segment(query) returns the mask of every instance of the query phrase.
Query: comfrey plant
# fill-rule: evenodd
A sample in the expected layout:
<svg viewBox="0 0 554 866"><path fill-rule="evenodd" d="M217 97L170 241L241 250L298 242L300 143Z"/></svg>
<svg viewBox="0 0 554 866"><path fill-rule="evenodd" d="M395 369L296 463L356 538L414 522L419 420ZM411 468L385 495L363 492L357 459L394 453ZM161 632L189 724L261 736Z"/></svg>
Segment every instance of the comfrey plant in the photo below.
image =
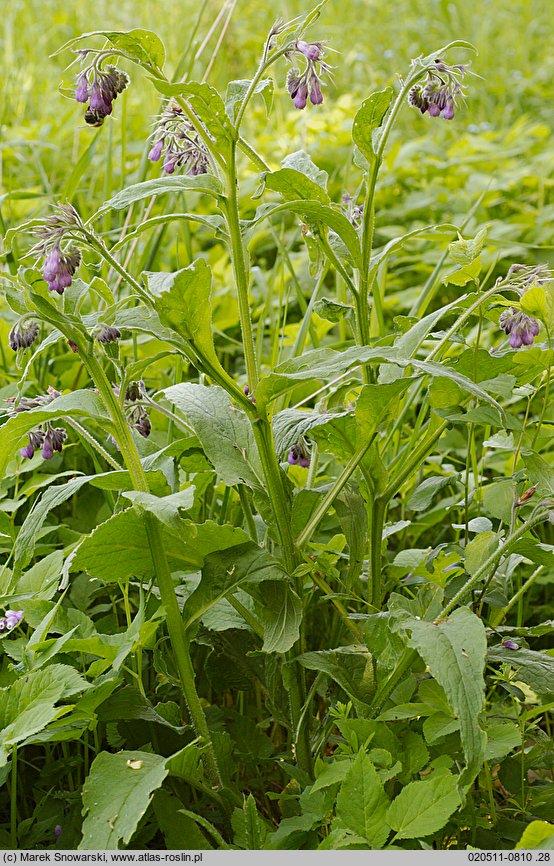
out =
<svg viewBox="0 0 554 866"><path fill-rule="evenodd" d="M185 821L188 844L227 847L383 848L409 846L421 837L436 847L451 847L455 824L465 834L472 815L496 815L490 762L516 752L523 762L536 722L524 717L515 676L539 694L554 690L553 660L525 645L546 632L505 623L532 587L545 562L544 523L553 519L550 478L539 453L548 413L554 280L546 266L486 267L486 229L466 239L453 225L414 225L404 235L384 238L378 233L379 178L397 118L406 104L424 114L462 122L468 63L449 62L472 48L458 40L413 61L405 79L369 95L353 118L350 190L328 188L327 174L300 150L275 166L244 136L247 113L261 94L267 108L274 85L272 71L296 109L323 110L322 80L330 80L327 43L311 39L323 5L292 22L277 22L266 38L252 79L232 81L223 97L208 82L170 81L164 73L164 46L152 32L104 32L77 39L104 38L104 48L76 49L83 66L72 97L87 106L85 122L97 126L112 114L114 100L130 84L122 65L138 64L164 99L151 136L145 128L145 169L156 173L122 189L91 215L61 202L48 217L25 224L38 238L40 268L22 268L9 285L6 298L18 319L8 339L20 358L26 352L35 360L59 339L82 388L24 396L25 376L10 398L0 451L4 469L20 446L23 458L61 452L69 424L95 467L50 489L26 519L14 551L14 593L34 552L49 510L80 494L84 485L106 493L101 523L65 533L60 589L70 591L74 574L80 605L106 591L106 602L70 620L55 601L34 636L18 656L18 671L32 682L53 668L68 688L53 692L54 737L86 741L82 848L132 844L153 814L167 833L166 813ZM288 249L281 254L299 296L299 313L260 297L253 240L266 225L304 241L307 266L300 272ZM410 242L452 240L408 316L391 318L386 273ZM190 243L185 265L171 272L158 235L145 270L120 250L140 237L181 222L210 234L206 247ZM241 338L226 341L212 322L213 280L229 282ZM97 787L117 779L107 818ZM124 228L117 242L106 218L125 212ZM157 394L150 386L149 374L171 361ZM432 503L442 490L444 527L438 532ZM243 191L258 173L258 209ZM523 418L515 417L519 387L529 403ZM213 275L210 251L216 245L223 266ZM98 631L116 609L113 635ZM79 675L66 661L74 650L80 657ZM500 328L510 338L491 352ZM278 306L279 329L267 325ZM260 761L272 767L261 780ZM282 815L272 807L282 794Z"/></svg>

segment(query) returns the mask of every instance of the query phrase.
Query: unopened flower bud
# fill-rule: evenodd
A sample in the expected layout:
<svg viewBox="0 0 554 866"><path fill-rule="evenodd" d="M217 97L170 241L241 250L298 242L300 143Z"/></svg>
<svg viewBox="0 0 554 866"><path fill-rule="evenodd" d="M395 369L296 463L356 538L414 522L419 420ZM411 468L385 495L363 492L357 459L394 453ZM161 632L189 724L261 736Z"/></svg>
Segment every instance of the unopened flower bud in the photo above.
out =
<svg viewBox="0 0 554 866"><path fill-rule="evenodd" d="M83 73L78 80L77 87L75 93L75 98L77 102L82 103L87 103L89 96L89 88L87 76Z"/></svg>
<svg viewBox="0 0 554 866"><path fill-rule="evenodd" d="M313 105L319 105L323 103L323 97L321 89L320 83L316 76L312 76L310 80L310 100Z"/></svg>
<svg viewBox="0 0 554 866"><path fill-rule="evenodd" d="M9 335L9 345L15 352L19 349L25 349L31 346L36 339L39 331L38 324L34 322L17 322L12 328Z"/></svg>
<svg viewBox="0 0 554 866"><path fill-rule="evenodd" d="M315 61L319 60L323 53L322 48L322 43L308 43L300 39L296 44L297 49L310 61Z"/></svg>
<svg viewBox="0 0 554 866"><path fill-rule="evenodd" d="M161 157L164 141L163 139L159 139L159 140L155 142L148 155L148 159L153 162L157 162Z"/></svg>
<svg viewBox="0 0 554 866"><path fill-rule="evenodd" d="M295 108L302 110L306 107L308 95L308 87L305 81L301 82L295 95L293 101Z"/></svg>
<svg viewBox="0 0 554 866"><path fill-rule="evenodd" d="M100 343L105 344L118 341L121 336L120 330L114 326L99 326L95 331L95 337Z"/></svg>

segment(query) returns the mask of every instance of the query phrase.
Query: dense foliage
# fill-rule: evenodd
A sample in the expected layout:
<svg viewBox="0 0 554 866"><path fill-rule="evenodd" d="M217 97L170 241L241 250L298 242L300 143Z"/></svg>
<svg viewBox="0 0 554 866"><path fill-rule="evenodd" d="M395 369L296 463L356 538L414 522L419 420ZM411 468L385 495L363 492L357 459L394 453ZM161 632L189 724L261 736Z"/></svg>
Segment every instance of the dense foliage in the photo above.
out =
<svg viewBox="0 0 554 866"><path fill-rule="evenodd" d="M414 35L398 50L401 78L378 66L362 80L350 46L334 45L323 5L294 19L239 28L227 83L220 45L237 24L229 1L217 13L201 3L186 42L167 63L163 41L149 29L101 30L68 41L50 63L70 58L62 86L39 113L33 88L12 87L6 104L14 106L4 165L2 352L0 646L0 843L3 847L321 849L554 847L552 603L554 516L551 380L554 283L549 260L552 156L546 150L549 117L519 118L489 55L487 69L458 33L403 56ZM539 110L545 71L537 65L521 93Z"/></svg>

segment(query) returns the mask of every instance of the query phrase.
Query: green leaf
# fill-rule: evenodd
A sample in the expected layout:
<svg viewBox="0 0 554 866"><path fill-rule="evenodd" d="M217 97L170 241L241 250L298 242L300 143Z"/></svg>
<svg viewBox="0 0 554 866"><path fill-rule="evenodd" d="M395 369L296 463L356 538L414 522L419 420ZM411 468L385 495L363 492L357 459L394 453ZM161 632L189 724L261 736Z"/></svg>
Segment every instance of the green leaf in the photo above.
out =
<svg viewBox="0 0 554 866"><path fill-rule="evenodd" d="M71 666L55 664L40 670L28 673L5 688L0 689L0 768L6 764L9 747L23 741L42 730L67 711L65 706L55 706L59 701L91 687Z"/></svg>
<svg viewBox="0 0 554 866"><path fill-rule="evenodd" d="M523 311L529 315L539 318L551 332L554 327L554 287L551 280L540 285L536 284L531 286L522 296L520 304Z"/></svg>
<svg viewBox="0 0 554 866"><path fill-rule="evenodd" d="M484 707L485 697L484 669L486 649L486 634L482 621L467 608L458 608L446 620L436 623L413 619L410 623L412 634L409 643L416 648L430 669L432 675L445 691L450 705L459 719L462 744L467 762L467 767L463 775L463 784L469 784L479 770L483 760L486 743L486 736L479 723L479 716Z"/></svg>
<svg viewBox="0 0 554 866"><path fill-rule="evenodd" d="M534 820L529 823L525 829L520 839L514 849L549 850L554 850L554 824L540 820Z"/></svg>
<svg viewBox="0 0 554 866"><path fill-rule="evenodd" d="M251 793L244 801L242 809L235 808L232 817L231 821L234 833L234 844L243 849L248 850L264 850L268 834L268 830L263 820L258 813L255 800Z"/></svg>
<svg viewBox="0 0 554 866"><path fill-rule="evenodd" d="M386 817L389 801L377 772L364 750L361 749L346 775L337 797L335 828L346 827L354 833L366 839L370 848L381 849L385 843L390 831L390 825Z"/></svg>
<svg viewBox="0 0 554 866"><path fill-rule="evenodd" d="M422 511L427 510L436 494L457 479L457 476L431 476L419 484L408 500L407 507L415 511Z"/></svg>
<svg viewBox="0 0 554 866"><path fill-rule="evenodd" d="M315 302L314 307L315 313L322 318L332 322L336 323L344 319L353 320L354 312L352 305L342 303L326 298L321 298Z"/></svg>
<svg viewBox="0 0 554 866"><path fill-rule="evenodd" d="M235 123L237 112L245 97L251 82L250 80L244 79L230 81L227 87L225 98L225 106L227 113L233 124ZM272 108L274 84L272 79L261 79L255 87L254 94L260 94L264 100L267 116Z"/></svg>
<svg viewBox="0 0 554 866"><path fill-rule="evenodd" d="M425 781L414 781L405 786L389 807L385 817L396 834L396 838L411 839L427 836L441 829L461 802L458 787L459 778L446 771Z"/></svg>
<svg viewBox="0 0 554 866"><path fill-rule="evenodd" d="M71 47L82 40L89 39L94 36L103 36L116 48L126 54L131 59L152 71L162 68L165 61L165 50L163 44L157 35L150 30L134 29L127 31L115 31L99 30L85 33L68 41L51 56L54 56Z"/></svg>
<svg viewBox="0 0 554 866"><path fill-rule="evenodd" d="M83 486L91 481L100 482L103 478L121 474L109 472L94 476L82 476L72 479L64 484L52 486L36 500L20 528L14 548L14 570L17 574L29 563L32 557L38 535L50 511L69 499ZM128 475L122 471L121 475Z"/></svg>
<svg viewBox="0 0 554 866"><path fill-rule="evenodd" d="M306 668L322 672L329 676L359 705L369 704L375 691L375 678L373 658L365 646L353 645L327 650L308 652L298 657L298 661Z"/></svg>
<svg viewBox="0 0 554 866"><path fill-rule="evenodd" d="M329 204L330 200L327 192L319 183L303 172L291 167L286 167L273 172L269 172L264 175L265 188L277 192L288 202L294 202L301 200L317 201L323 204Z"/></svg>
<svg viewBox="0 0 554 866"><path fill-rule="evenodd" d="M218 152L226 161L230 157L232 142L238 139L237 133L226 111L224 102L215 88L208 84L192 81L176 83L170 83L157 77L152 79L156 88L166 96L184 98L207 130Z"/></svg>
<svg viewBox="0 0 554 866"><path fill-rule="evenodd" d="M310 227L315 234L320 233L323 226L333 230L340 238L346 246L355 267L361 268L361 254L358 236L350 221L338 209L319 201L307 200L305 201L290 201L276 207L270 211L266 211L256 222L263 218L269 217L283 211L288 211L298 214Z"/></svg>
<svg viewBox="0 0 554 866"><path fill-rule="evenodd" d="M176 194L189 191L210 194L217 198L222 191L222 186L220 181L212 175L206 174L192 177L181 175L173 177L162 177L142 182L128 186L106 201L92 218L95 219L109 210L119 210L126 209L138 201L167 193Z"/></svg>
<svg viewBox="0 0 554 866"><path fill-rule="evenodd" d="M495 663L502 662L511 666L517 674L517 678L523 681L539 694L547 694L554 691L554 657L544 653L521 648L517 650L511 650L501 646L497 646L487 649L487 661Z"/></svg>
<svg viewBox="0 0 554 866"><path fill-rule="evenodd" d="M151 578L155 572L143 517L135 508L117 513L101 524L89 535L84 538L66 561L64 568L65 578L70 572L84 571L106 582L124 581L133 576ZM203 565L205 557L211 552L242 544L249 538L242 529L228 525L220 525L210 521L196 525L192 521L182 520L176 529L162 526L164 546L172 570L196 570Z"/></svg>
<svg viewBox="0 0 554 866"><path fill-rule="evenodd" d="M167 496L160 497L141 491L127 491L123 493L123 496L128 499L136 506L143 510L153 514L163 523L171 527L180 528L181 524L179 509L187 510L193 507L194 501L194 487L189 487L181 491Z"/></svg>
<svg viewBox="0 0 554 866"><path fill-rule="evenodd" d="M84 821L82 827L83 837L78 850L103 850L118 849L119 843L128 844L151 801L154 791L160 787L168 772L165 758L159 755L140 751L123 751L116 754L101 752L93 762L89 774L84 783L82 796Z"/></svg>
<svg viewBox="0 0 554 866"><path fill-rule="evenodd" d="M191 383L183 383L164 389L164 396L181 411L200 441L206 455L223 481L228 487L242 482L253 488L262 488L262 471L252 428L244 412L231 404L229 397L225 391L218 386L207 386Z"/></svg>
<svg viewBox="0 0 554 866"><path fill-rule="evenodd" d="M482 269L483 264L480 258L477 258L470 263L456 269L443 277L443 283L456 285L461 287L472 281L476 281Z"/></svg>
<svg viewBox="0 0 554 866"><path fill-rule="evenodd" d="M0 477L5 477L7 465L12 458L24 435L45 421L51 421L69 416L76 419L83 419L99 423L105 428L110 429L110 423L102 400L94 391L85 389L62 395L43 407L21 412L10 418L0 429Z"/></svg>
<svg viewBox="0 0 554 866"><path fill-rule="evenodd" d="M148 289L154 298L154 306L162 324L172 329L189 343L199 358L206 359L212 367L224 373L215 351L213 341L211 295L212 276L208 264L202 259L197 259L190 266L173 273L162 272L145 274Z"/></svg>
<svg viewBox="0 0 554 866"><path fill-rule="evenodd" d="M477 537L468 543L465 549L465 569L470 575L474 575L499 546L500 542L499 536L493 532L487 531L478 534Z"/></svg>
<svg viewBox="0 0 554 866"><path fill-rule="evenodd" d="M453 242L449 246L449 253L451 258L459 265L464 265L469 264L479 257L487 238L488 229L485 227L479 231L474 238L464 239L458 232L458 240Z"/></svg>
<svg viewBox="0 0 554 866"><path fill-rule="evenodd" d="M184 621L188 627L227 594L241 587L248 591L248 583L260 583L266 581L289 581L288 575L278 561L251 541L235 546L232 552L218 550L206 556L200 582L196 588L186 600L183 612Z"/></svg>
<svg viewBox="0 0 554 866"><path fill-rule="evenodd" d="M352 132L353 141L370 164L375 159L376 151L376 144L374 134L381 126L391 102L393 93L392 88L389 87L381 91L374 92L363 102L361 107L355 115Z"/></svg>
<svg viewBox="0 0 554 866"><path fill-rule="evenodd" d="M298 641L303 608L301 600L284 579L277 581L273 580L267 581L256 591L252 588L246 587L260 603L259 615L264 631L264 641L262 650L267 653L285 653Z"/></svg>
<svg viewBox="0 0 554 866"><path fill-rule="evenodd" d="M529 481L533 484L537 484L538 490L538 495L549 496L554 496L554 466L538 454L534 452L523 452L522 457L524 463L528 471Z"/></svg>

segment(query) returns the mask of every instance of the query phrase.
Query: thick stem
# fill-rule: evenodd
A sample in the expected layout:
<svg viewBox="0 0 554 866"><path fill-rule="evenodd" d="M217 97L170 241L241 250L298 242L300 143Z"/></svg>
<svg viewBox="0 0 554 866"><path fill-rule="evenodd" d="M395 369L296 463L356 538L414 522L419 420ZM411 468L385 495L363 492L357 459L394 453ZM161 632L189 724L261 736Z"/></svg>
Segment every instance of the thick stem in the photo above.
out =
<svg viewBox="0 0 554 866"><path fill-rule="evenodd" d="M242 334L247 378L251 392L255 393L258 381L258 372L250 313L248 294L249 290L248 271L239 219L238 188L236 172L236 151L233 145L232 155L228 169L227 184L227 197L225 201L225 210L231 245L231 257L238 299L240 324Z"/></svg>
<svg viewBox="0 0 554 866"><path fill-rule="evenodd" d="M166 614L167 627L185 698L196 734L208 745L202 755L205 771L212 785L220 789L223 785L205 717L196 688L190 653L190 647L185 635L182 619L164 547L159 523L154 515L146 512L144 516L146 531L160 595ZM92 352L82 356L89 373L102 397L111 417L120 451L129 471L134 489L145 492L149 491L148 481L121 406L101 366Z"/></svg>
<svg viewBox="0 0 554 866"><path fill-rule="evenodd" d="M376 497L370 510L370 542L369 565L368 588L368 602L379 609L381 604L383 592L382 581L382 561L381 557L383 529L387 504L387 500Z"/></svg>

